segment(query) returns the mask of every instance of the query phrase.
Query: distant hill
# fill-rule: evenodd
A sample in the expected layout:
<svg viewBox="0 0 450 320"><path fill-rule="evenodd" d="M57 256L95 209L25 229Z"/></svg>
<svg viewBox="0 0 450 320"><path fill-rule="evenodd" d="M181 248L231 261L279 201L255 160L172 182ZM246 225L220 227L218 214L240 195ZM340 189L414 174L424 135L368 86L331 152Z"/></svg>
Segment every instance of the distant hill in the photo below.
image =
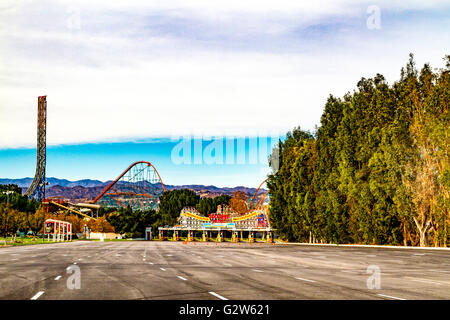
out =
<svg viewBox="0 0 450 320"><path fill-rule="evenodd" d="M45 180L49 183L49 186L60 185L58 186L71 187L79 186L88 187L93 187L104 184L103 181L86 179L74 181L70 181L65 179L61 179L49 177ZM4 179L0 178L0 184L15 184L23 188L28 188L33 180L33 178L9 179Z"/></svg>
<svg viewBox="0 0 450 320"><path fill-rule="evenodd" d="M74 201L79 201L79 202L91 200L103 191L103 189L112 181L101 182L103 181L86 179L76 181L72 181L50 177L46 179L49 183L46 189L46 196L51 197L60 197ZM218 187L211 185L207 186L203 185L165 185L167 190L180 189L186 188L193 190L202 197L213 197L224 194L232 196L234 191L243 191L251 197L257 189L242 186L232 187ZM22 188L24 193L34 179L30 178L23 178L21 179L0 179L0 184L15 184ZM260 189L258 193L258 198L268 190Z"/></svg>

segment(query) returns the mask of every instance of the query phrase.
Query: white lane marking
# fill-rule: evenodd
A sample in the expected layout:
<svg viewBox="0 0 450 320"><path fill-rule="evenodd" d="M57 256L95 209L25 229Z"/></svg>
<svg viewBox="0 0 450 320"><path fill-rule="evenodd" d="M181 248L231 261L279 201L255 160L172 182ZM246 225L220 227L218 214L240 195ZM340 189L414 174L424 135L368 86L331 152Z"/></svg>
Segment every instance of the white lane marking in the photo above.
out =
<svg viewBox="0 0 450 320"><path fill-rule="evenodd" d="M366 256L368 257L376 257L376 255L372 254L368 255Z"/></svg>
<svg viewBox="0 0 450 320"><path fill-rule="evenodd" d="M77 260L81 261L83 259L80 258Z"/></svg>
<svg viewBox="0 0 450 320"><path fill-rule="evenodd" d="M165 271L167 270L163 268L159 268L163 271Z"/></svg>
<svg viewBox="0 0 450 320"><path fill-rule="evenodd" d="M148 263L151 265L153 265L153 263L151 262Z"/></svg>
<svg viewBox="0 0 450 320"><path fill-rule="evenodd" d="M381 294L377 294L378 296L385 297L398 300L405 300L407 299L392 296Z"/></svg>
<svg viewBox="0 0 450 320"><path fill-rule="evenodd" d="M252 269L252 271L257 272L262 272L260 273L264 272L264 271L256 269Z"/></svg>
<svg viewBox="0 0 450 320"><path fill-rule="evenodd" d="M45 291L40 291L32 297L31 300L37 300L44 292Z"/></svg>
<svg viewBox="0 0 450 320"><path fill-rule="evenodd" d="M316 281L308 279L297 277L295 278L298 280L300 280L308 282L316 282Z"/></svg>
<svg viewBox="0 0 450 320"><path fill-rule="evenodd" d="M61 277L61 275L57 276L54 280L56 280L56 281L60 279Z"/></svg>
<svg viewBox="0 0 450 320"><path fill-rule="evenodd" d="M187 279L181 276L177 276L178 278L182 280L187 281Z"/></svg>
<svg viewBox="0 0 450 320"><path fill-rule="evenodd" d="M412 279L412 281L420 282L424 283L428 283L440 285L442 284L436 281L428 280L416 279Z"/></svg>
<svg viewBox="0 0 450 320"><path fill-rule="evenodd" d="M413 254L417 256L421 256L426 255L424 253L420 253L420 254L417 253Z"/></svg>
<svg viewBox="0 0 450 320"><path fill-rule="evenodd" d="M168 257L174 256L171 254L167 254L169 255L165 255Z"/></svg>
<svg viewBox="0 0 450 320"><path fill-rule="evenodd" d="M228 300L228 299L214 292L209 292L210 294L222 300Z"/></svg>
<svg viewBox="0 0 450 320"><path fill-rule="evenodd" d="M76 265L78 263L76 262L72 263Z"/></svg>

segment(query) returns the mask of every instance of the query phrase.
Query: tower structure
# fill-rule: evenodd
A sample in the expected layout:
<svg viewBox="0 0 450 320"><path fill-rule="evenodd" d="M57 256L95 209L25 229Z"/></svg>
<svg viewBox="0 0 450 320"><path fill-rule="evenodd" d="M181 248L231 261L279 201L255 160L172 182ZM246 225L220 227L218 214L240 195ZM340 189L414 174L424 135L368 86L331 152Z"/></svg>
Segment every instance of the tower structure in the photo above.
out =
<svg viewBox="0 0 450 320"><path fill-rule="evenodd" d="M37 201L42 201L45 197L45 193L46 177L45 173L46 169L46 129L47 109L47 105L46 96L38 96L38 106L37 129L37 157L36 170L34 178L30 186L25 193L26 196L30 197L35 197Z"/></svg>

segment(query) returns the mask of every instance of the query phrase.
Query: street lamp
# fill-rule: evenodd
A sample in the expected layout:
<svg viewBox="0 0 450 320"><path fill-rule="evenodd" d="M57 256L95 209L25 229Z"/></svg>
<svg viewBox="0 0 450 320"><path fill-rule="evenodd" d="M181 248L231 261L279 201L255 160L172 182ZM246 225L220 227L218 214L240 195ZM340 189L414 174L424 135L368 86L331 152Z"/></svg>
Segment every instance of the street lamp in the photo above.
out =
<svg viewBox="0 0 450 320"><path fill-rule="evenodd" d="M7 195L7 204L9 204L9 194L14 193L14 191L8 190L10 191L5 191L2 193Z"/></svg>

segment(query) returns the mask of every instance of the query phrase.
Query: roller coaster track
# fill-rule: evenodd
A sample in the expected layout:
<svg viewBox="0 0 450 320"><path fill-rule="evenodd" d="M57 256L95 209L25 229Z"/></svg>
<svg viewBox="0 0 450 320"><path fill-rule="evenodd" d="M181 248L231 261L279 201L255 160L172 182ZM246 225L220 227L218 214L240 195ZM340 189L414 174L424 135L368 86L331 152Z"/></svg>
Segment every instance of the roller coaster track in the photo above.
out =
<svg viewBox="0 0 450 320"><path fill-rule="evenodd" d="M258 187L252 197L250 203L250 209L253 209L254 201L257 194L260 189L263 185L268 179L267 177ZM262 202L265 198L268 193L267 191L266 193L263 197L258 203L255 208L256 210L262 203Z"/></svg>
<svg viewBox="0 0 450 320"><path fill-rule="evenodd" d="M86 217L86 218L95 220L97 219L90 216L73 209L70 208L56 202L52 201L50 201L50 203L57 206L67 210L75 213L82 216Z"/></svg>
<svg viewBox="0 0 450 320"><path fill-rule="evenodd" d="M156 207L160 193L157 185L161 184L163 191L166 191L165 186L156 168L149 161L138 161L133 163L126 169L112 182L90 203L94 204L98 202L107 207L117 207L117 204L122 207L131 206L133 210L144 210Z"/></svg>

